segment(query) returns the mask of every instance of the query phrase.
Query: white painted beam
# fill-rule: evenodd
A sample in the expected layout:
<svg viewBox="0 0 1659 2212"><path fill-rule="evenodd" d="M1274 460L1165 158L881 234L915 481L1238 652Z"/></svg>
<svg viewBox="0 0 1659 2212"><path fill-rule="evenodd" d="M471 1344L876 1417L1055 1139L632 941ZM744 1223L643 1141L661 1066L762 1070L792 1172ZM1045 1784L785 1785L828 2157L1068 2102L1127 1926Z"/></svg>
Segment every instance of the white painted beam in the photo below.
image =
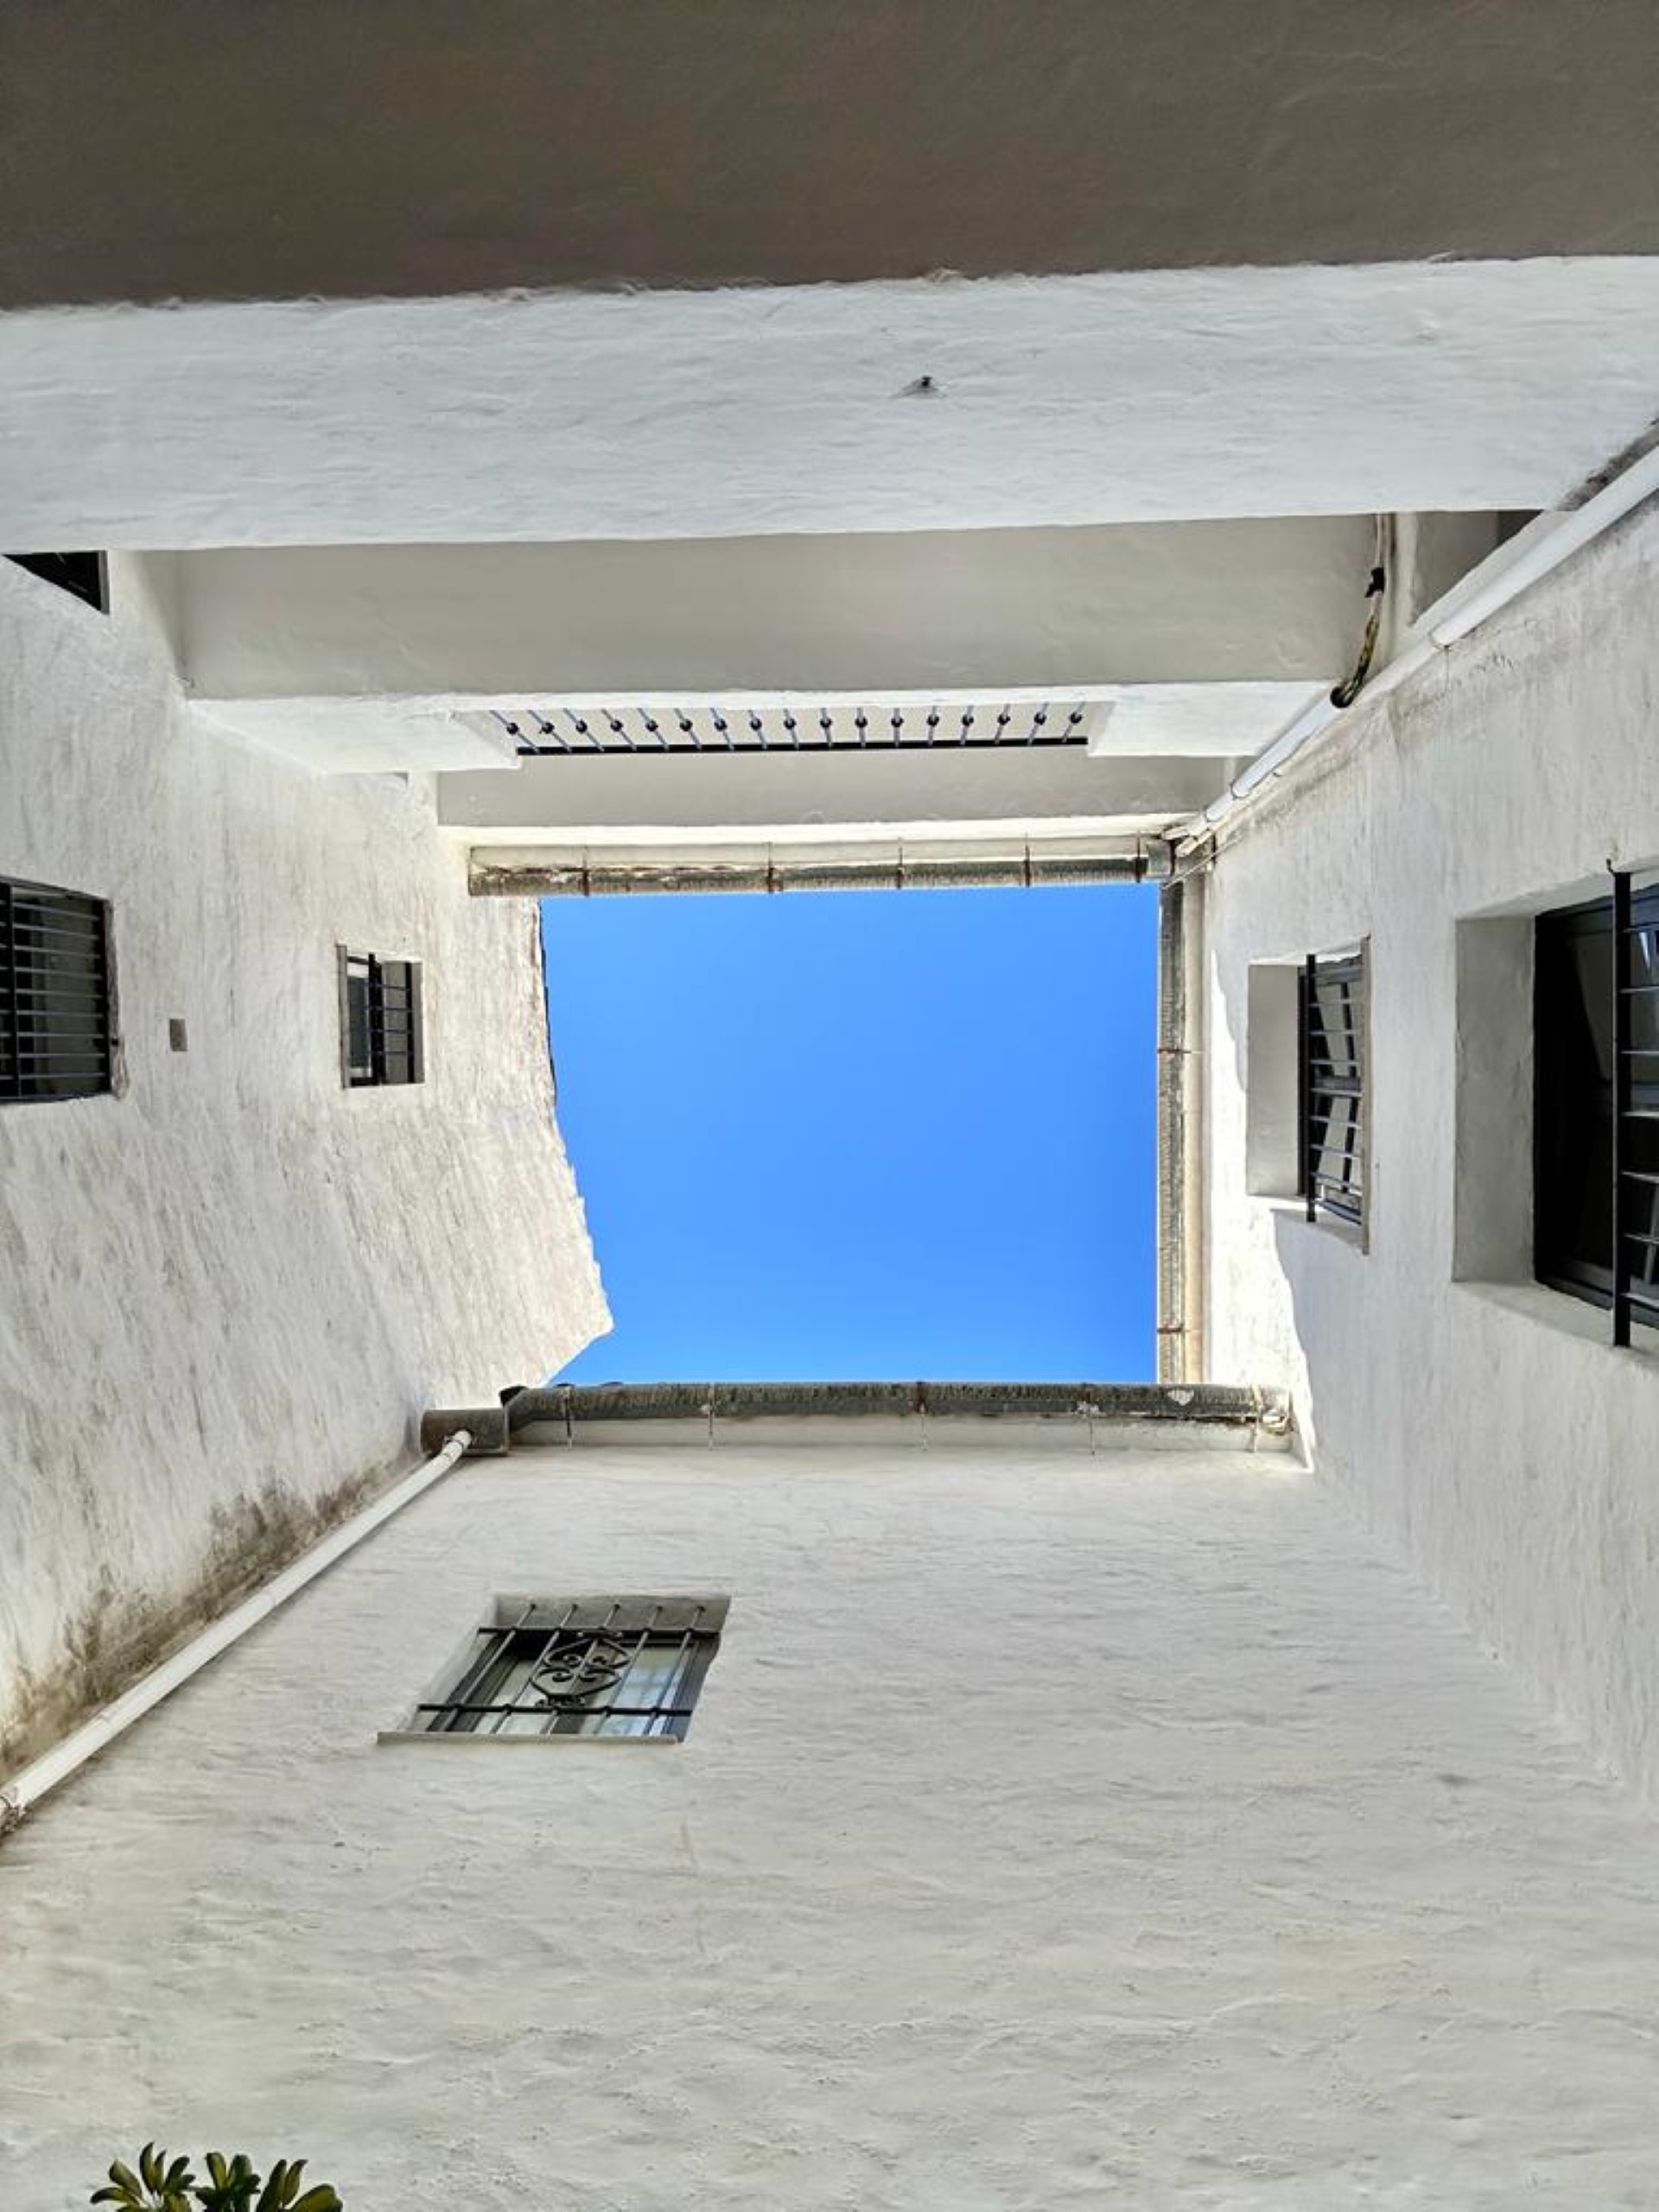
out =
<svg viewBox="0 0 1659 2212"><path fill-rule="evenodd" d="M1206 804L1224 784L1228 764L1213 760L1131 757L1090 759L1083 748L1011 749L952 753L919 751L531 759L511 773L451 774L438 779L438 819L476 844L513 847L569 842L574 832L649 842L649 833L697 838L721 834L842 838L876 828L936 835L942 825L1001 825L1015 836L1065 822L1103 835L1165 826Z"/></svg>
<svg viewBox="0 0 1659 2212"><path fill-rule="evenodd" d="M1652 362L1659 354L1659 261L1630 258L1191 270L613 296L575 294L28 311L0 323L0 493L14 549L641 538L999 528L1217 517L1551 506L1644 429L1655 404Z"/></svg>
<svg viewBox="0 0 1659 2212"><path fill-rule="evenodd" d="M618 700L760 694L972 695L1108 685L1333 681L1352 662L1373 539L1369 518L1341 517L1108 527L607 543L318 547L187 553L175 563L188 679L197 699L395 700L439 709L563 699Z"/></svg>

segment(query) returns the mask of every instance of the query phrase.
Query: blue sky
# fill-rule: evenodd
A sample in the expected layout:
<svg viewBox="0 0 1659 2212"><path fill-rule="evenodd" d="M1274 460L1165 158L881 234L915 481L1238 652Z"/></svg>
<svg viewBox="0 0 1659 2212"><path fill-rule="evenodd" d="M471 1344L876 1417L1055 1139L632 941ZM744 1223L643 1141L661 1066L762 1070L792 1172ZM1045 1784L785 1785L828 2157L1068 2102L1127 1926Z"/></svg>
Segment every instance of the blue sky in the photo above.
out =
<svg viewBox="0 0 1659 2212"><path fill-rule="evenodd" d="M570 1380L1148 1378L1154 1368L1155 888L1117 886L569 899L543 901L543 928L561 1123L582 1190L616 1327L563 1371Z"/></svg>

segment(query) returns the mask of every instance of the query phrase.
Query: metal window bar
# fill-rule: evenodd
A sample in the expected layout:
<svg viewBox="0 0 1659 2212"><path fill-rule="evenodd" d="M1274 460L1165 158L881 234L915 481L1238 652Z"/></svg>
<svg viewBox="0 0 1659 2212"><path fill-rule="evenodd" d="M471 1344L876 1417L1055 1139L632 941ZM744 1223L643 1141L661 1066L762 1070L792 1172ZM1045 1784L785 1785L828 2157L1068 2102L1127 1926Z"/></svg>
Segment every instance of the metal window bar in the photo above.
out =
<svg viewBox="0 0 1659 2212"><path fill-rule="evenodd" d="M671 1601L658 1601L639 1618L618 1619L624 1609L618 1599L598 1622L577 1618L583 1609L572 1600L550 1625L534 1624L539 1607L533 1599L512 1620L484 1626L448 1696L423 1700L415 1707L416 1726L423 1733L683 1738L703 1676L719 1643L719 1626L705 1604L695 1604L683 1625L662 1624Z"/></svg>
<svg viewBox="0 0 1659 2212"><path fill-rule="evenodd" d="M1364 1192L1363 1042L1361 1028L1363 963L1361 955L1325 963L1309 954L1300 974L1299 1100L1302 1193L1307 1219L1313 1223L1323 1211L1357 1226L1362 1224Z"/></svg>
<svg viewBox="0 0 1659 2212"><path fill-rule="evenodd" d="M107 906L99 899L54 887L0 880L0 1103L48 1102L96 1096L112 1090L113 1045Z"/></svg>
<svg viewBox="0 0 1659 2212"><path fill-rule="evenodd" d="M341 987L344 1070L349 1088L415 1084L423 1080L420 963L341 951Z"/></svg>

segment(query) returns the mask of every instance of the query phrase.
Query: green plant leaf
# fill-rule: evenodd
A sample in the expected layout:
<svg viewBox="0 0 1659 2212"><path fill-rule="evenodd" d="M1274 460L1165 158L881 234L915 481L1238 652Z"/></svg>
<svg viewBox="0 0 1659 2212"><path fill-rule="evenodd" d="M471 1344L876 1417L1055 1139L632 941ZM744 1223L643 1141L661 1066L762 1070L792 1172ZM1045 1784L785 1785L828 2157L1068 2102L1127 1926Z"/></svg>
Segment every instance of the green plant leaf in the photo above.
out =
<svg viewBox="0 0 1659 2212"><path fill-rule="evenodd" d="M90 2194L91 2205L118 2207L118 2212L344 2212L340 2198L329 2184L316 2184L303 2190L307 2160L279 2160L264 2180L246 2153L208 2150L202 2157L207 2179L199 2183L188 2154L174 2157L151 2141L137 2154L138 2172L118 2159L110 2164L108 2183Z"/></svg>

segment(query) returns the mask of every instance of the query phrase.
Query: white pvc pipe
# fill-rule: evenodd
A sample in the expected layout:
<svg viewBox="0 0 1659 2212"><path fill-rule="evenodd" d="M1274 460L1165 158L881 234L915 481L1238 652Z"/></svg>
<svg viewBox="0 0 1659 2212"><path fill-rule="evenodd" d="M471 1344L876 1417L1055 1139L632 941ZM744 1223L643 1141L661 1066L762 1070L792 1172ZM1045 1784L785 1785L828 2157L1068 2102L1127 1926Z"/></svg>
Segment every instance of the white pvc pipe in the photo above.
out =
<svg viewBox="0 0 1659 2212"><path fill-rule="evenodd" d="M1419 635L1364 686L1353 703L1357 706L1388 692L1433 661L1453 643L1466 636L1659 491L1659 448L1656 444L1580 507L1563 515L1555 529L1527 545L1484 583L1465 597L1454 591L1446 595L1446 613L1437 619L1433 609L1417 627ZM1252 793L1282 772L1291 761L1320 740L1351 709L1339 709L1324 696L1309 707L1243 770L1224 793L1196 818L1193 835L1203 836L1232 817Z"/></svg>
<svg viewBox="0 0 1659 2212"><path fill-rule="evenodd" d="M389 1519L429 1489L452 1468L473 1440L464 1428L450 1437L440 1452L402 1478L366 1507L335 1529L248 1599L212 1623L205 1630L19 1773L0 1790L0 1835L22 1818L43 1796Z"/></svg>
<svg viewBox="0 0 1659 2212"><path fill-rule="evenodd" d="M1428 632L1435 645L1442 649L1464 636L1611 526L1659 489L1659 445L1655 445L1579 508L1566 512L1548 536L1527 547L1507 569L1458 606L1441 621L1429 620Z"/></svg>

